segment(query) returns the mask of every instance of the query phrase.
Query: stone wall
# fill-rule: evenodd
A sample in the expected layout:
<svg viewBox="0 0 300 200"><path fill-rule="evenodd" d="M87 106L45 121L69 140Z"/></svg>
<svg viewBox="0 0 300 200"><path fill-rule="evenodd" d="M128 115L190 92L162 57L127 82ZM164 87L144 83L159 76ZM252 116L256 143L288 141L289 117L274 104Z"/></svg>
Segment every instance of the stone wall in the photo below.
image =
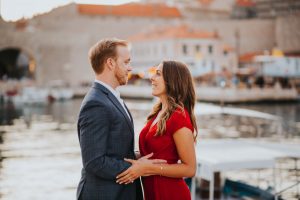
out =
<svg viewBox="0 0 300 200"><path fill-rule="evenodd" d="M259 19L245 20L234 20L220 20L186 21L191 25L197 28L206 30L211 31L216 31L222 39L224 43L228 44L235 48L237 47L236 31L238 31L239 35L239 54L243 54L249 52L254 52L266 50L273 48L275 44L275 21L270 19L263 20Z"/></svg>
<svg viewBox="0 0 300 200"><path fill-rule="evenodd" d="M185 23L189 24L194 27L203 29L209 31L217 31L223 40L223 42L236 47L235 31L239 30L240 34L240 53L259 51L272 48L278 39L278 45L286 50L292 50L299 49L299 35L294 36L292 32L284 31L290 29L299 31L299 20L290 19L266 20L232 20L228 19L220 20L208 20L202 21L185 18L179 19L148 18L144 17L139 18L129 17L103 16L83 15L78 13L76 4L72 4L52 10L54 11L37 16L32 19L27 21L27 26L23 29L16 29L16 23L7 23L0 20L0 50L7 47L16 47L22 49L35 59L37 65L36 72L36 79L39 85L47 85L50 80L62 79L67 81L72 85L77 85L82 82L92 81L94 77L87 56L89 48L101 38L110 37L117 37L125 39L131 35L151 26L158 26ZM288 42L284 39L288 37L294 38L292 42ZM291 21L292 25L288 25Z"/></svg>
<svg viewBox="0 0 300 200"><path fill-rule="evenodd" d="M300 49L300 12L299 14L276 18L276 39L278 47L284 51L285 52L296 53L296 51L299 55Z"/></svg>

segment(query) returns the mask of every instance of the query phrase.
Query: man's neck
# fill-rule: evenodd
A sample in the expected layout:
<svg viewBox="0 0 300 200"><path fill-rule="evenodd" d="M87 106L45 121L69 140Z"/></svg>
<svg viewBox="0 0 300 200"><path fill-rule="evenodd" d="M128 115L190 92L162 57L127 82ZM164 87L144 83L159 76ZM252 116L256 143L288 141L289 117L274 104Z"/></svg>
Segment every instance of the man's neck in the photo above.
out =
<svg viewBox="0 0 300 200"><path fill-rule="evenodd" d="M104 83L108 85L114 89L115 90L118 86L118 85L114 83L113 79L106 75L100 74L101 75L96 75L95 79Z"/></svg>

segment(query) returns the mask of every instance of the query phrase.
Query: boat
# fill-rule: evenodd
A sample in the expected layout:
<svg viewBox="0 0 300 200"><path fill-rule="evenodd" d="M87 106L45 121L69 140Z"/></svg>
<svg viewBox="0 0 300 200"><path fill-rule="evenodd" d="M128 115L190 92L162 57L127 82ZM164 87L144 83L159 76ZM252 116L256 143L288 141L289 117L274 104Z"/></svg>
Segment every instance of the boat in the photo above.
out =
<svg viewBox="0 0 300 200"><path fill-rule="evenodd" d="M48 86L49 90L49 99L52 100L67 100L72 99L74 95L74 91L69 87L67 83L62 80L53 80L55 81L51 81Z"/></svg>
<svg viewBox="0 0 300 200"><path fill-rule="evenodd" d="M49 93L47 89L34 87L35 86L31 86L27 87L24 87L21 92L20 94L15 95L10 99L16 104L47 104L48 102L48 97Z"/></svg>

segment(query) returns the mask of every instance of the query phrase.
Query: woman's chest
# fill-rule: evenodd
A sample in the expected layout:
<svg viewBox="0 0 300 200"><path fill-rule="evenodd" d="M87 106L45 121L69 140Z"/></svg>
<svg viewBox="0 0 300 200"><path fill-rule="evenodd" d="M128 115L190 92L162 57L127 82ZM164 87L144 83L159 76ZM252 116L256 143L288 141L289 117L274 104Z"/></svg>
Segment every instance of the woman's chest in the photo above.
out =
<svg viewBox="0 0 300 200"><path fill-rule="evenodd" d="M156 125L147 130L147 131L145 134L144 139L144 143L145 147L148 151L149 152L154 152L152 153L165 151L167 153L168 150L172 150L175 148L176 148L174 140L171 134L170 135L167 131L162 135L156 135Z"/></svg>

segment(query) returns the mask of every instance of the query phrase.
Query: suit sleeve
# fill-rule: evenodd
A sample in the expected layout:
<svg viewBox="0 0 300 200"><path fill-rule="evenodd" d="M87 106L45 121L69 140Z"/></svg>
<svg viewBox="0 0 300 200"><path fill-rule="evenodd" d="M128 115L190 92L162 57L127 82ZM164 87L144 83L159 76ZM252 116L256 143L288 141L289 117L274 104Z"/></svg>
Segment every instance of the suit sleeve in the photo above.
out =
<svg viewBox="0 0 300 200"><path fill-rule="evenodd" d="M106 107L98 103L90 103L83 108L80 114L79 119L80 142L82 157L84 167L87 172L92 173L101 178L115 180L117 175L132 165L122 159L113 158L106 155L106 149L107 139L109 132L109 114Z"/></svg>

